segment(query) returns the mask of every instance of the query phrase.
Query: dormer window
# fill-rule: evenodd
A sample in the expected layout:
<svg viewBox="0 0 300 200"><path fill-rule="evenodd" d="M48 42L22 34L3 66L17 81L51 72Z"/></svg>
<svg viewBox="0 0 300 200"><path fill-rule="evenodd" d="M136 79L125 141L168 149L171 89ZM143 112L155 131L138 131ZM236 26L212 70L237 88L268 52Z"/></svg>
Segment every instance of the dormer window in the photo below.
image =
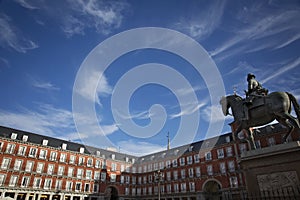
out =
<svg viewBox="0 0 300 200"><path fill-rule="evenodd" d="M45 139L42 141L42 145L47 146L48 142L49 141Z"/></svg>
<svg viewBox="0 0 300 200"><path fill-rule="evenodd" d="M28 136L27 135L23 135L22 140L22 141L27 142L28 140Z"/></svg>
<svg viewBox="0 0 300 200"><path fill-rule="evenodd" d="M79 150L80 153L84 153L84 147L81 147Z"/></svg>
<svg viewBox="0 0 300 200"><path fill-rule="evenodd" d="M112 154L111 156L112 160L115 160L115 154Z"/></svg>
<svg viewBox="0 0 300 200"><path fill-rule="evenodd" d="M65 150L67 149L67 144L65 143L62 144L62 149Z"/></svg>
<svg viewBox="0 0 300 200"><path fill-rule="evenodd" d="M17 139L17 133L12 133L11 135L11 139Z"/></svg>

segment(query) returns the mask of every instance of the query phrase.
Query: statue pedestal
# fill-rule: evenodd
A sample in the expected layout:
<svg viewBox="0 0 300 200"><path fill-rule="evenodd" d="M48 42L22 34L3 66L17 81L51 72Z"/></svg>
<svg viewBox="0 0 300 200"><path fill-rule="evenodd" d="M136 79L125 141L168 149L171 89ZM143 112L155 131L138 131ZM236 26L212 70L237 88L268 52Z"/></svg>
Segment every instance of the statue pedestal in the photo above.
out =
<svg viewBox="0 0 300 200"><path fill-rule="evenodd" d="M249 195L254 194L260 194L267 191L275 191L280 192L284 188L288 188L287 191L290 192L290 190L297 193L300 185L299 179L300 175L300 141L295 141L284 144L280 144L272 146L254 150L243 152L240 159L240 165L242 169L245 176L247 190Z"/></svg>

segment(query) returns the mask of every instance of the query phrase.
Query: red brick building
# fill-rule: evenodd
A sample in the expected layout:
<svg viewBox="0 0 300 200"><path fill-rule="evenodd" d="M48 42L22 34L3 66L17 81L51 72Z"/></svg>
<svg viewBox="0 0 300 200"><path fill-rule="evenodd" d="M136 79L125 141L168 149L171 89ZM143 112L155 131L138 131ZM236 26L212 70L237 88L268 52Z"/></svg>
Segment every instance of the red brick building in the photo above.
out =
<svg viewBox="0 0 300 200"><path fill-rule="evenodd" d="M17 200L77 200L88 199L92 200L109 199L159 199L171 200L194 199L201 199L212 194L229 198L233 195L238 195L240 190L245 188L245 182L243 173L239 166L240 153L248 150L248 143L234 142L230 133L216 137L152 154L139 157L128 155L113 151L86 146L81 144L49 137L5 127L0 127L0 197L9 196ZM261 148L281 143L281 137L286 131L278 124L255 130L257 147Z"/></svg>

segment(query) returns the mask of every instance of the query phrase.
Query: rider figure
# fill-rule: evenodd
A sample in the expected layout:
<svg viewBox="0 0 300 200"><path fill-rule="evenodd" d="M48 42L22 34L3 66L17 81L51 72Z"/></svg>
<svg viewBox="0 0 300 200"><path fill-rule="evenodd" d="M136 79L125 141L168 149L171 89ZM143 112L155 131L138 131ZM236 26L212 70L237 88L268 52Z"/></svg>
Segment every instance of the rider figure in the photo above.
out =
<svg viewBox="0 0 300 200"><path fill-rule="evenodd" d="M250 72L247 76L248 87L248 91L245 91L246 95L245 103L243 107L244 107L244 114L245 120L247 120L249 119L248 106L252 104L253 100L255 97L256 96L263 95L261 96L267 95L268 91L267 89L263 88L261 84L255 79L255 75L251 73Z"/></svg>
<svg viewBox="0 0 300 200"><path fill-rule="evenodd" d="M251 73L250 72L247 76L248 86L248 91L246 91L246 103L250 103L251 104L255 96L260 95L267 95L268 92L269 91L262 87L262 85L255 79L255 75Z"/></svg>

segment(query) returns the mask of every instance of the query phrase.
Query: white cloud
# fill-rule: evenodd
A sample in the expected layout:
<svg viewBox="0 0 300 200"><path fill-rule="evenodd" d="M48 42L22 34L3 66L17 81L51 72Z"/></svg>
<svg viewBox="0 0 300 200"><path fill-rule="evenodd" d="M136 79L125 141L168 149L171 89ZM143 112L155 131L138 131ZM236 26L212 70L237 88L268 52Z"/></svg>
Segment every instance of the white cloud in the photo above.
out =
<svg viewBox="0 0 300 200"><path fill-rule="evenodd" d="M184 116L185 115L190 115L200 110L200 108L204 107L207 104L205 103L198 103L198 102L194 104L183 105L180 109L182 110L178 113L174 114L170 114L169 118L172 119Z"/></svg>
<svg viewBox="0 0 300 200"><path fill-rule="evenodd" d="M60 88L56 87L56 86L49 82L41 82L41 81L39 82L35 81L32 85L32 86L40 89L53 90L60 90Z"/></svg>
<svg viewBox="0 0 300 200"><path fill-rule="evenodd" d="M214 3L208 4L207 5L203 10L199 11L197 15L193 16L190 20L190 14L189 16L185 18L180 20L181 21L175 24L175 28L184 32L190 35L190 36L200 40L205 39L205 38L210 36L219 25L221 23L226 1L214 1Z"/></svg>
<svg viewBox="0 0 300 200"><path fill-rule="evenodd" d="M7 16L3 14L1 15L0 16L0 46L7 48L7 47L12 49L18 52L25 53L29 50L33 49L38 48L38 45L34 42L29 39L25 38L22 34L21 30L14 26L11 19Z"/></svg>
<svg viewBox="0 0 300 200"><path fill-rule="evenodd" d="M88 73L80 84L78 84L78 88L75 88L75 91L84 98L90 101L95 102L95 100L98 105L102 106L99 96L104 96L109 95L112 93L112 89L107 80L107 79L103 73L99 72L95 70ZM101 79L99 80L100 75L101 75ZM96 92L95 90L96 87Z"/></svg>
<svg viewBox="0 0 300 200"><path fill-rule="evenodd" d="M163 147L159 145L146 142L138 141L128 140L126 141L122 141L118 142L118 147L120 147L121 151L131 155L140 156L146 155L157 152L161 151L166 150L166 147Z"/></svg>
<svg viewBox="0 0 300 200"><path fill-rule="evenodd" d="M71 130L74 131L74 125L71 111L53 107L52 105L44 104L40 104L37 111L29 110L24 108L21 112L13 111L0 110L0 119L1 125L23 130L33 132L40 134L44 134L50 136L58 136L59 134L63 134L62 130L69 131Z"/></svg>
<svg viewBox="0 0 300 200"><path fill-rule="evenodd" d="M290 44L299 39L299 31L300 29L298 19L300 15L299 9L295 8L295 10L286 10L279 8L271 10L268 6L260 5L253 4L250 8L246 8L242 9L237 14L235 19L239 20L234 23L239 23L238 29L233 29L229 30L225 25L223 28L234 35L221 44L214 50L210 52L210 56L223 56L223 59L237 54L244 53L248 53L255 52L267 49L271 50L276 49L282 48ZM225 58L223 54L226 54Z"/></svg>

